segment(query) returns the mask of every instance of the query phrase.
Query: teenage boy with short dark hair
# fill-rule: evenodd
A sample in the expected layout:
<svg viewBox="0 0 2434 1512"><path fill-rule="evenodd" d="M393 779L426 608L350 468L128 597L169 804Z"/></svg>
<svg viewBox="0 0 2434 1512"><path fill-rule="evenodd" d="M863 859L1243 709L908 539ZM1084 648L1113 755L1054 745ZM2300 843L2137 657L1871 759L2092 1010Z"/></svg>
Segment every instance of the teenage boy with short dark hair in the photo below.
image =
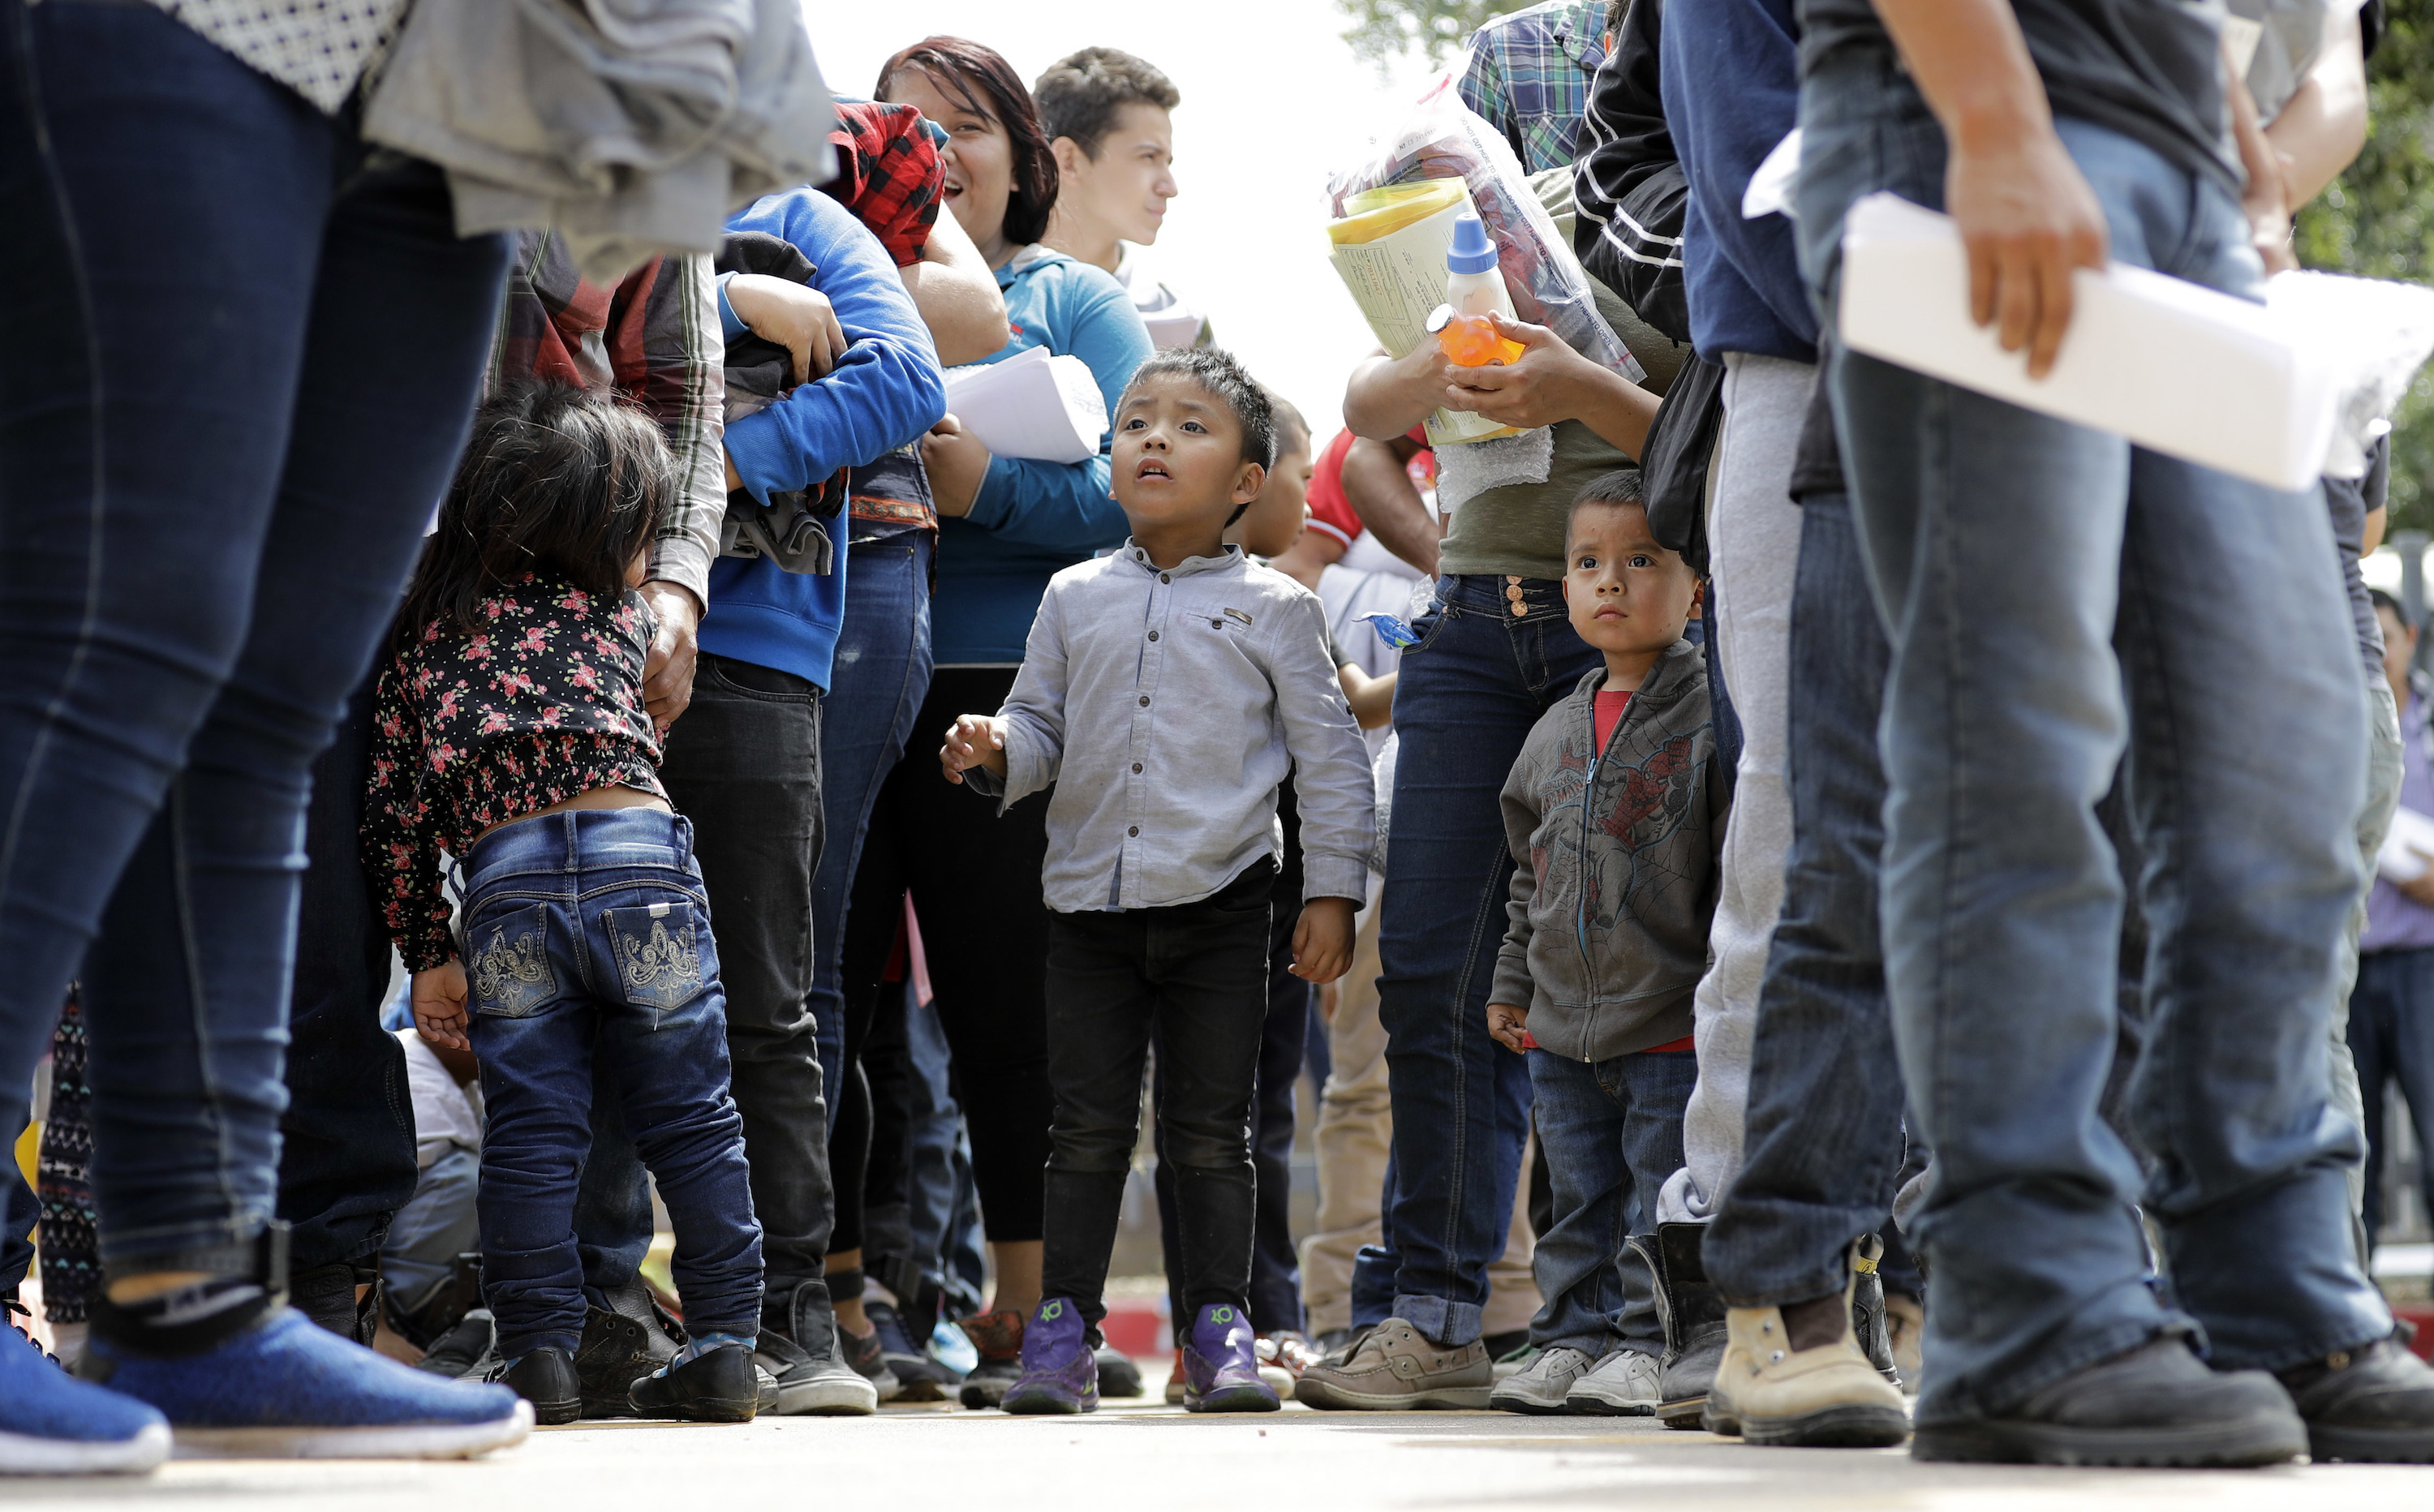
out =
<svg viewBox="0 0 2434 1512"><path fill-rule="evenodd" d="M1279 1400L1258 1373L1246 1304L1254 1225L1251 1103L1268 999L1269 892L1277 868L1275 794L1291 765L1301 815L1305 905L1293 941L1296 976L1328 982L1347 969L1374 826L1370 763L1327 651L1324 612L1314 594L1224 543L1223 531L1259 495L1276 447L1269 400L1228 354L1202 350L1156 354L1136 372L1114 415L1113 491L1132 529L1123 548L1052 578L1008 701L997 716L962 715L940 754L946 774L1010 803L1053 785L1043 891L1050 909L1048 1057L1056 1106L1045 1185L1043 1300L1023 1334L1021 1375L1003 1400L1010 1413L1073 1413L1096 1408L1095 1332L1138 1123L1140 1076L1153 1033L1160 1048L1160 1147L1175 1168L1185 1279L1187 1408L1198 1411L1274 1411Z"/></svg>

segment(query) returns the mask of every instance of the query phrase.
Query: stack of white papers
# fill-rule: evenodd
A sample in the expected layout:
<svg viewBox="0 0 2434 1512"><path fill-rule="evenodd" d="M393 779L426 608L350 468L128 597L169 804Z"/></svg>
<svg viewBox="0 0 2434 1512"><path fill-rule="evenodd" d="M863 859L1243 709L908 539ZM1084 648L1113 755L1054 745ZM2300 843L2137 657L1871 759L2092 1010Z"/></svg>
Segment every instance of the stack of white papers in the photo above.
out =
<svg viewBox="0 0 2434 1512"><path fill-rule="evenodd" d="M2025 352L2004 352L1994 326L1980 328L1969 319L1967 256L1951 218L1880 192L1857 201L1846 216L1839 321L1842 339L1850 348L2049 416L2123 436L2140 446L2284 490L2310 486L2323 470L2333 433L2337 382L2324 355L2264 307L2175 278L2119 263L2073 273L2074 313L2055 365L2042 381L2028 377Z"/></svg>
<svg viewBox="0 0 2434 1512"><path fill-rule="evenodd" d="M1096 454L1109 424L1104 397L1088 366L1076 357L1034 347L1002 362L956 368L946 374L948 409L994 456L1068 464L1084 461Z"/></svg>

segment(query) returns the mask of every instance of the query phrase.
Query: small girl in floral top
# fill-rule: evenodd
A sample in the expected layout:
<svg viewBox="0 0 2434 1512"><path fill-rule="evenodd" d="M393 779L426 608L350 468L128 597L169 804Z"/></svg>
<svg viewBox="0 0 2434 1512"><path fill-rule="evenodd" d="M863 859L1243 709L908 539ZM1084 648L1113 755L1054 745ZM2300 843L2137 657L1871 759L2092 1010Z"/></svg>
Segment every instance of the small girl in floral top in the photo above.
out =
<svg viewBox="0 0 2434 1512"><path fill-rule="evenodd" d="M547 1423L574 1420L582 1403L574 1360L587 1313L572 1213L591 1134L594 1055L612 1060L626 1124L673 1218L690 1342L671 1367L634 1385L632 1406L647 1415L746 1421L759 1398L752 1351L761 1316L762 1248L729 1082L723 994L690 824L672 810L655 772L660 746L641 690L652 623L637 593L659 518L677 491L675 467L656 424L611 399L547 383L505 395L483 407L404 604L375 700L375 744L361 842L390 932L411 972L415 1024L426 1041L477 1053L487 1108L478 1203L486 1290L511 1385ZM453 930L438 865L443 851L458 863L463 925Z"/></svg>

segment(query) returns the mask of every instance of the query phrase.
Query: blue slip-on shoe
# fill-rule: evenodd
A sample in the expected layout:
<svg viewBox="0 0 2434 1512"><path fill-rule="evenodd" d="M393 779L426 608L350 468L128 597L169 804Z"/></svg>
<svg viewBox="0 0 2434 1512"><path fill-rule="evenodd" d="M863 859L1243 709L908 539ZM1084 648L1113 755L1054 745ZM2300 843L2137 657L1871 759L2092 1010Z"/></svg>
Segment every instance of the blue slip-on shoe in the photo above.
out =
<svg viewBox="0 0 2434 1512"><path fill-rule="evenodd" d="M1006 1391L1000 1405L1007 1413L1024 1415L1079 1414L1097 1410L1097 1364L1078 1305L1070 1299L1053 1298L1044 1300L1023 1333L1020 1375Z"/></svg>
<svg viewBox="0 0 2434 1512"><path fill-rule="evenodd" d="M148 1472L168 1457L172 1445L170 1427L159 1410L110 1390L75 1379L13 1327L0 1326L0 1474L54 1475Z"/></svg>
<svg viewBox="0 0 2434 1512"><path fill-rule="evenodd" d="M1256 1333L1241 1308L1226 1304L1208 1304L1200 1309L1182 1351L1185 1374L1184 1407L1191 1413L1274 1412L1281 1409L1278 1393L1260 1376L1256 1352Z"/></svg>
<svg viewBox="0 0 2434 1512"><path fill-rule="evenodd" d="M134 1352L97 1331L89 1340L80 1373L160 1411L172 1426L180 1455L266 1458L464 1458L518 1443L527 1436L535 1421L533 1407L504 1385L454 1382L411 1368L321 1329L292 1309L282 1307L231 1337L191 1354L158 1356Z"/></svg>

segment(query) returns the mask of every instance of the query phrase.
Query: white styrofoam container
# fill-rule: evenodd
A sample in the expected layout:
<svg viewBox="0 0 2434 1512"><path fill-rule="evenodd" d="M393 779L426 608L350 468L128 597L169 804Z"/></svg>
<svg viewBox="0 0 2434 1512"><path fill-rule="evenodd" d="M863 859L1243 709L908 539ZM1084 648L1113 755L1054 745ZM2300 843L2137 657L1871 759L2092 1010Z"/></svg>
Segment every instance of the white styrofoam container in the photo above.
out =
<svg viewBox="0 0 2434 1512"><path fill-rule="evenodd" d="M2042 381L2028 377L2025 352L2005 352L1994 326L1978 327L1969 319L1967 255L1952 219L1884 192L1858 200L1846 216L1839 313L1841 340L1847 348L2052 416L2126 437L2136 445L2280 489L2304 488L2321 476L2335 418L2335 383L2326 366L2262 306L2146 269L2116 263L2103 271L2074 271L2074 314L2053 367Z"/></svg>

